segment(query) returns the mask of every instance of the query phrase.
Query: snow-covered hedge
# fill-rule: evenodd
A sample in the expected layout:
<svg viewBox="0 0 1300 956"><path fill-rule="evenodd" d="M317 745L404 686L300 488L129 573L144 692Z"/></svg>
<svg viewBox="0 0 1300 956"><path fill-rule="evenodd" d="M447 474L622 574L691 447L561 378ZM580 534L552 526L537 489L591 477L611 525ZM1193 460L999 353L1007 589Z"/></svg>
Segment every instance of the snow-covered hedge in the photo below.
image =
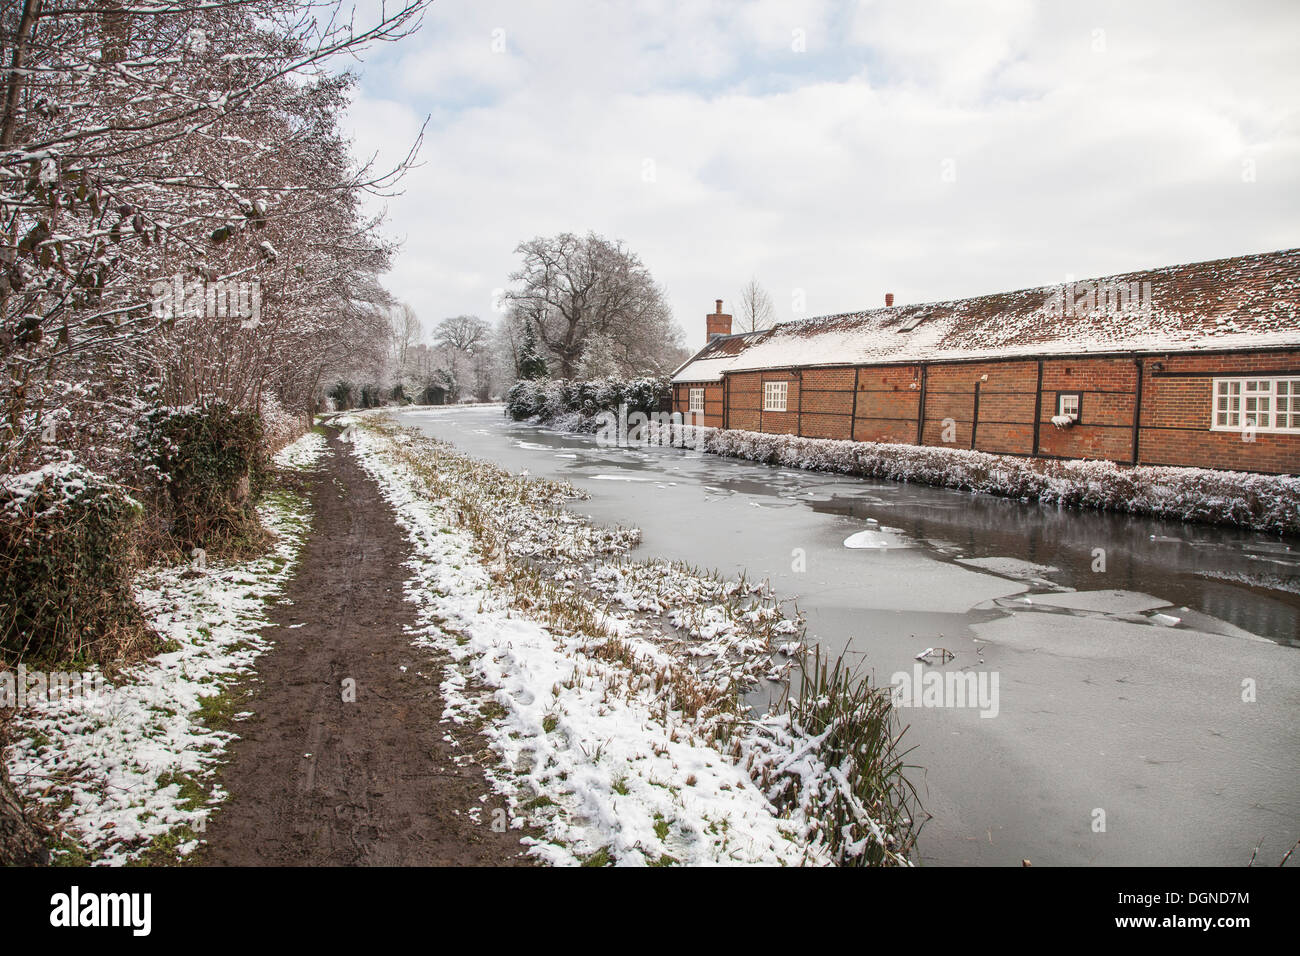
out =
<svg viewBox="0 0 1300 956"><path fill-rule="evenodd" d="M559 379L521 380L510 389L506 402L506 412L516 420L532 419L549 425L563 420L567 430L593 430L598 426L602 412L617 412L620 406L626 406L629 412L651 413L668 407L671 389L668 380L645 377L629 379L603 378L586 381Z"/></svg>
<svg viewBox="0 0 1300 956"><path fill-rule="evenodd" d="M133 442L145 472L163 489L167 523L173 537L185 549L195 545L210 546L238 537L257 523L253 510L259 480L265 472L267 458L263 444L263 426L259 415L217 401L177 408L158 406L142 417Z"/></svg>
<svg viewBox="0 0 1300 956"><path fill-rule="evenodd" d="M63 463L0 479L0 656L26 661L115 660L127 645L144 636L143 622L131 596L131 532L140 514L140 505L117 484L77 464Z"/></svg>
<svg viewBox="0 0 1300 956"><path fill-rule="evenodd" d="M264 448L270 454L274 454L292 444L307 431L307 421L304 416L296 415L284 407L276 396L268 391L262 395L259 412L262 424Z"/></svg>
<svg viewBox="0 0 1300 956"><path fill-rule="evenodd" d="M1184 520L1241 526L1255 530L1291 534L1300 533L1300 477L1165 466L1126 466L1100 460L1063 461L1023 458L961 449L821 439L694 426L658 426L651 426L662 440L716 454L789 467L919 483L1039 501L1069 507L1103 509Z"/></svg>

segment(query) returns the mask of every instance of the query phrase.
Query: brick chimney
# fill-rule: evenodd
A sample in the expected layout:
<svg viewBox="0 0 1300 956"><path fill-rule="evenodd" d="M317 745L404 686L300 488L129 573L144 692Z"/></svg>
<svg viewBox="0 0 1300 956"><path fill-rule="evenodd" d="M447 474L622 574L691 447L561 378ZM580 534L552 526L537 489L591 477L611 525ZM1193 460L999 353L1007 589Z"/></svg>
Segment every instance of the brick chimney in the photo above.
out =
<svg viewBox="0 0 1300 956"><path fill-rule="evenodd" d="M716 302L715 313L706 316L706 322L707 340L712 341L715 337L730 335L732 327L732 316L722 312L723 300L719 299Z"/></svg>
<svg viewBox="0 0 1300 956"><path fill-rule="evenodd" d="M885 298L885 307L892 307L894 303L894 293L886 293Z"/></svg>

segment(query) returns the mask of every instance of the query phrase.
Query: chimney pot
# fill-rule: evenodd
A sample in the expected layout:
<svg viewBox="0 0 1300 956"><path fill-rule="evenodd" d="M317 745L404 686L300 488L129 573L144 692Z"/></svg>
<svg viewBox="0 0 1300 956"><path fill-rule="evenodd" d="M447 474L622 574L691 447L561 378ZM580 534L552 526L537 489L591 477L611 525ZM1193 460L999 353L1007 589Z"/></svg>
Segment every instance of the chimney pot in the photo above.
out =
<svg viewBox="0 0 1300 956"><path fill-rule="evenodd" d="M886 293L885 298L885 303L886 307L892 307L894 303L894 293Z"/></svg>
<svg viewBox="0 0 1300 956"><path fill-rule="evenodd" d="M723 300L719 299L714 301L716 301L715 314L722 314L722 308Z"/></svg>

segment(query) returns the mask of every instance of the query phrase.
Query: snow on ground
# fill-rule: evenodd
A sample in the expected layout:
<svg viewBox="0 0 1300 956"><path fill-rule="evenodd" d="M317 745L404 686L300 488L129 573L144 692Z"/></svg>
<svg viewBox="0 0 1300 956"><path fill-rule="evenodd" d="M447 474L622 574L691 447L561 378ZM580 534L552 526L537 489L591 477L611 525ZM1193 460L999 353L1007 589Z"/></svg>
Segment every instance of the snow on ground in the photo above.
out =
<svg viewBox="0 0 1300 956"><path fill-rule="evenodd" d="M555 633L512 604L501 580L505 566L479 557L471 532L455 527L454 505L434 497L400 452L409 437L360 427L353 432L353 449L364 468L378 481L413 549L406 595L418 606L421 627L415 642L448 654L454 663L442 685L447 719L460 723L486 717L482 727L499 762L489 777L517 814L511 826L534 825L544 830L545 839L526 838L532 854L551 864L609 861L616 864L801 864L830 862L824 846L809 843L801 822L779 818L743 768L704 738L704 727L665 702L665 691L650 674L674 657L671 646L646 639L631 610L669 611L669 606L640 606L682 585L672 565L602 564L599 577L616 606L599 623L604 631L626 641L627 655L643 662L639 669L596 652L609 641L594 642L589 635ZM711 609L712 593L701 603L674 608L704 663L695 673L701 681L740 680L745 670L737 645L748 632ZM558 539L570 540L585 556L627 550L636 534L590 528L572 516L542 514L547 527L508 546L533 558L555 555ZM503 511L536 525L539 513L519 496ZM511 486L513 495L526 496L530 486ZM777 620L770 620L774 633L789 631ZM738 586L735 582L715 582L719 591Z"/></svg>
<svg viewBox="0 0 1300 956"><path fill-rule="evenodd" d="M273 457L276 467L303 470L313 467L327 452L328 443L321 433L313 431L305 434L285 447Z"/></svg>
<svg viewBox="0 0 1300 956"><path fill-rule="evenodd" d="M207 726L205 716L220 712L227 702L223 690L252 671L256 658L272 644L259 633L268 624L266 610L292 575L298 553L311 522L307 502L296 496L272 493L259 506L260 519L275 538L269 553L248 561L148 569L136 581L136 601L164 641L164 652L126 671L119 686L105 682L95 694L46 701L18 714L8 760L12 780L28 797L55 808L60 821L93 864L118 865L133 861L149 849L173 842L175 856L185 856L196 848L211 807L225 796L209 779L235 733ZM309 469L327 452L324 437L312 431L283 449L273 460L282 468Z"/></svg>
<svg viewBox="0 0 1300 956"><path fill-rule="evenodd" d="M1284 577L1279 575L1263 573L1250 573L1207 569L1196 572L1199 576L1269 590L1300 594L1300 579L1295 576Z"/></svg>

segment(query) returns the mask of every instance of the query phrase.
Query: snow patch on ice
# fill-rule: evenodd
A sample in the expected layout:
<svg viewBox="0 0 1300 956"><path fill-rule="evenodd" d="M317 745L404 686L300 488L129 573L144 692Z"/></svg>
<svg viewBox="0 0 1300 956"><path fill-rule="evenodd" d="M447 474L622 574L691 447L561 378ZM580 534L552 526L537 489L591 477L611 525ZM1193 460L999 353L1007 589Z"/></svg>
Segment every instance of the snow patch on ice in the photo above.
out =
<svg viewBox="0 0 1300 956"><path fill-rule="evenodd" d="M858 549L893 550L911 548L914 544L892 529L882 528L880 529L867 529L856 533L846 538L843 543L845 548Z"/></svg>
<svg viewBox="0 0 1300 956"><path fill-rule="evenodd" d="M982 558L958 558L958 563L1007 577L1031 581L1037 581L1052 573L1058 573L1060 569L1049 565L1040 564L1016 558L999 556Z"/></svg>
<svg viewBox="0 0 1300 956"><path fill-rule="evenodd" d="M1046 594L1033 594L1032 601L1037 607L1086 611L1107 614L1127 614L1140 613L1170 606L1169 601L1143 593L1116 589Z"/></svg>

